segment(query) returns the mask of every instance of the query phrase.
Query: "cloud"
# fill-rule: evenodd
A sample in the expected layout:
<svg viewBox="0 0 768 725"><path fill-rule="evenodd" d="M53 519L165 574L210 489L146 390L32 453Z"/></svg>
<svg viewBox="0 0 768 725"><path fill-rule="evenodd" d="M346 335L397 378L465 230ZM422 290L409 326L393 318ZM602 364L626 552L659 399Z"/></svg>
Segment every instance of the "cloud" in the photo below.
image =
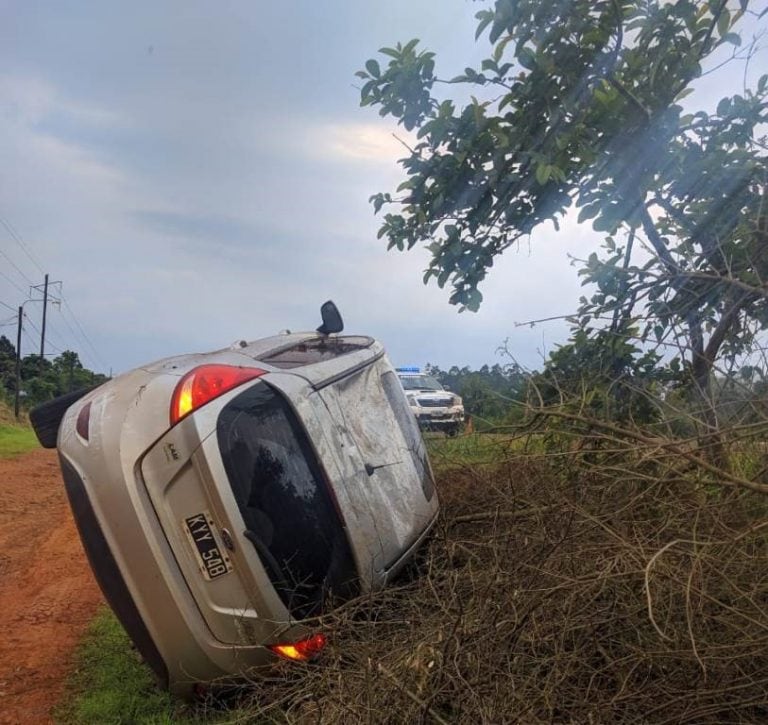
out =
<svg viewBox="0 0 768 725"><path fill-rule="evenodd" d="M195 214L188 212L176 212L152 210L139 210L130 213L130 216L149 229L164 235L179 237L189 240L195 239L210 243L224 244L228 246L250 246L263 236L263 231L243 220L224 216Z"/></svg>
<svg viewBox="0 0 768 725"><path fill-rule="evenodd" d="M4 99L4 115L26 125L35 126L54 118L83 126L96 127L112 127L125 125L128 121L123 115L113 110L96 105L74 100L46 81L34 76L26 77L5 74L0 76L0 98Z"/></svg>
<svg viewBox="0 0 768 725"><path fill-rule="evenodd" d="M337 122L318 125L311 128L308 134L309 150L324 158L336 160L347 160L393 164L398 159L409 153L403 143L410 145L414 142L411 134L402 129L394 131L389 127L370 123L350 123Z"/></svg>

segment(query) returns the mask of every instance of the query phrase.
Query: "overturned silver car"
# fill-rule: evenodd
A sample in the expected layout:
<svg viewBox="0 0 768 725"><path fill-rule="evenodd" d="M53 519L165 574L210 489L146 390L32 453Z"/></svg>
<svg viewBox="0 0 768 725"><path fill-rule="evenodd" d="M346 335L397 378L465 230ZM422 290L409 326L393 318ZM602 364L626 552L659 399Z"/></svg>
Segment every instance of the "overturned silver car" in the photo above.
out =
<svg viewBox="0 0 768 725"><path fill-rule="evenodd" d="M323 306L324 324L315 332L279 335L208 353L170 358L123 374L76 400L52 401L31 414L42 443L57 446L65 485L86 552L104 594L137 647L162 682L178 694L189 695L197 683L239 675L274 663L278 656L304 661L321 651L326 636L307 621L335 603L383 586L405 563L432 527L438 513L438 499L424 445L402 388L381 344L368 336L341 335L341 319L331 302Z"/></svg>

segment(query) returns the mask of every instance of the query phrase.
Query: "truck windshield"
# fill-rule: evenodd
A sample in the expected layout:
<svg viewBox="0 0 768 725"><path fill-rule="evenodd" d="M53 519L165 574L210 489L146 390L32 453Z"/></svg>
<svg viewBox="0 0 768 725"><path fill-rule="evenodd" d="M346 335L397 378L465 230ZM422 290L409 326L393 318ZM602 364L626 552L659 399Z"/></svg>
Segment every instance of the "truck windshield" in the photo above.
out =
<svg viewBox="0 0 768 725"><path fill-rule="evenodd" d="M400 378L402 385L405 390L427 390L442 391L443 387L434 377L425 375L411 375L407 376L401 376Z"/></svg>

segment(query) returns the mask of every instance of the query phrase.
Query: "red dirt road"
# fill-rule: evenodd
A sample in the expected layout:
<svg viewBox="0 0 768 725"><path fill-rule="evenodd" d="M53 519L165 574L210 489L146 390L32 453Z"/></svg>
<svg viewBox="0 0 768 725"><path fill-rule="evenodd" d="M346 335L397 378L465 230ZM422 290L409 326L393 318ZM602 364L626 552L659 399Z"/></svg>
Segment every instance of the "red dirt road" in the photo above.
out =
<svg viewBox="0 0 768 725"><path fill-rule="evenodd" d="M17 457L0 461L0 601L0 723L51 723L50 710L62 697L67 676L71 670L73 650L103 599L83 552L67 501L57 462L55 451L37 450Z"/></svg>

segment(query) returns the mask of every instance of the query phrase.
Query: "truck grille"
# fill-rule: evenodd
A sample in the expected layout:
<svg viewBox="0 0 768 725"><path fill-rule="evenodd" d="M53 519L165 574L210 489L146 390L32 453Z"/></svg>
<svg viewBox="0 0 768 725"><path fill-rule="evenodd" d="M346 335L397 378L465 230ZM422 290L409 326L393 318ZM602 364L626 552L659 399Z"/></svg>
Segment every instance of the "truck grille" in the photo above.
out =
<svg viewBox="0 0 768 725"><path fill-rule="evenodd" d="M420 407L449 407L452 402L452 398L419 398L418 401Z"/></svg>

